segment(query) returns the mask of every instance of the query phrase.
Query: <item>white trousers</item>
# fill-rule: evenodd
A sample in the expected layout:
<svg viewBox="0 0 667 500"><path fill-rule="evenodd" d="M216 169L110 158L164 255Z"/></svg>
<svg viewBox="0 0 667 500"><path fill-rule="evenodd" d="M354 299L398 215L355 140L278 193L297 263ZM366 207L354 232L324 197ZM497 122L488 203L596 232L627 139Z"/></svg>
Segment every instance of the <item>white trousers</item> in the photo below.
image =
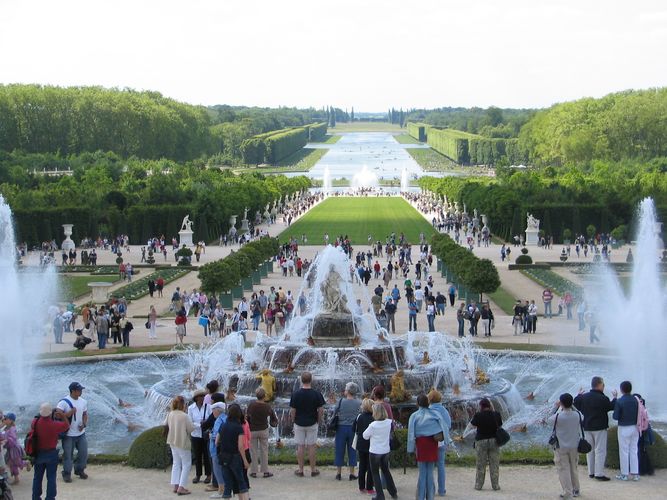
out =
<svg viewBox="0 0 667 500"><path fill-rule="evenodd" d="M618 426L618 433L619 453L621 474L625 475L632 474L638 475L639 471L638 460L638 446L639 432L635 424L630 426Z"/></svg>
<svg viewBox="0 0 667 500"><path fill-rule="evenodd" d="M171 485L173 486L177 485L184 489L188 483L188 478L192 463L191 450L171 446L173 461L171 477Z"/></svg>
<svg viewBox="0 0 667 500"><path fill-rule="evenodd" d="M586 455L588 468L588 474L600 477L605 475L604 472L607 448L607 429L595 431L585 431L585 439L591 444L592 448L591 452Z"/></svg>

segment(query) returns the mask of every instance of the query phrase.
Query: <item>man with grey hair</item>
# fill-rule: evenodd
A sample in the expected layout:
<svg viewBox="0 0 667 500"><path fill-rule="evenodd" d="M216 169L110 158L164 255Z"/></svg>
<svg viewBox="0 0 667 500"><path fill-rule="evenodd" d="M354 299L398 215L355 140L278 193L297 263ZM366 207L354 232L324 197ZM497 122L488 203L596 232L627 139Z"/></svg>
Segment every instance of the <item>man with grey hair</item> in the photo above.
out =
<svg viewBox="0 0 667 500"><path fill-rule="evenodd" d="M342 468L345 464L345 453L347 449L347 464L349 467L349 481L356 480L355 469L357 462L356 450L352 447L352 443L354 436L353 425L360 412L361 406L361 401L356 397L359 392L359 388L357 384L353 382L348 382L345 387L344 397L339 400L336 407L334 415L337 415L337 423L335 431L335 458L334 463L337 467L337 472L336 479L341 481Z"/></svg>
<svg viewBox="0 0 667 500"><path fill-rule="evenodd" d="M265 479L274 476L268 469L268 448L269 426L276 427L278 423L277 417L271 405L265 401L266 397L266 390L260 386L256 390L256 401L251 402L247 408L246 417L251 431L250 450L252 460L250 470L250 477L255 478L257 474L259 462L261 461L261 470Z"/></svg>

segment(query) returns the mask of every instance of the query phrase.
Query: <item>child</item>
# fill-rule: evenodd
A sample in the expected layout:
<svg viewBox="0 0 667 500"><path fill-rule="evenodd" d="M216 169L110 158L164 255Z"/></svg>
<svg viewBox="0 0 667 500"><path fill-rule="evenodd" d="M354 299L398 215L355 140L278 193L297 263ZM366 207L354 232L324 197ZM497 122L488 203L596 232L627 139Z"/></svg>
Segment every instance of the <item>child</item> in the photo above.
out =
<svg viewBox="0 0 667 500"><path fill-rule="evenodd" d="M18 440L17 431L15 423L16 417L15 413L6 413L2 421L4 428L3 432L4 438L4 447L6 450L6 463L13 478L12 485L19 484L19 475L21 470L27 465L24 459L24 451Z"/></svg>
<svg viewBox="0 0 667 500"><path fill-rule="evenodd" d="M226 314L224 335L229 335L232 331L233 320L231 315L232 314L228 313Z"/></svg>

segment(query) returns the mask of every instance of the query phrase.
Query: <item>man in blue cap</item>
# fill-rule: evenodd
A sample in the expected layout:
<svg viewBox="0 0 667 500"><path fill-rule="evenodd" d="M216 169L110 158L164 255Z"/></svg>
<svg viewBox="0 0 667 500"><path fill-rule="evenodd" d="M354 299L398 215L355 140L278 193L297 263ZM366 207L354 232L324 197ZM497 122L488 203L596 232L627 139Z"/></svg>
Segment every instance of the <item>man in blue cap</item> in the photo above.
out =
<svg viewBox="0 0 667 500"><path fill-rule="evenodd" d="M87 401L81 397L84 388L79 382L72 382L69 386L69 396L61 399L57 406L64 414L64 415L70 423L70 427L62 441L63 449L63 470L62 475L65 482L72 482L73 456L75 448L77 452L76 464L74 464L74 474L78 475L81 479L87 479L88 475L84 472L87 465L88 451L88 446L85 431L88 422Z"/></svg>

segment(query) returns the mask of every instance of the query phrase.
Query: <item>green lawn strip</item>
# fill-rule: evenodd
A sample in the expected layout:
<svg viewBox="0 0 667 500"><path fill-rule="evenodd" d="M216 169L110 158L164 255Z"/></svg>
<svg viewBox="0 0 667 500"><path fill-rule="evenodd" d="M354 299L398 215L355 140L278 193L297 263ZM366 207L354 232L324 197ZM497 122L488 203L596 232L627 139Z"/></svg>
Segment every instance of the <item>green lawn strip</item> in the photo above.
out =
<svg viewBox="0 0 667 500"><path fill-rule="evenodd" d="M101 351L94 346L97 344L90 344L94 347L82 351L76 350L61 352L44 353L40 355L40 359L78 358L79 357L94 357L102 355L144 353L167 352L173 350L175 345L159 345L135 347L108 347ZM143 328L143 321L141 325L135 325L135 330ZM174 340L176 343L176 338L174 334Z"/></svg>
<svg viewBox="0 0 667 500"><path fill-rule="evenodd" d="M511 316L512 316L514 312L513 309L517 299L501 286L493 293L487 295L502 311Z"/></svg>
<svg viewBox="0 0 667 500"><path fill-rule="evenodd" d="M131 282L124 286L119 288L111 293L111 296L119 298L124 297L130 301L136 300L148 294L148 282L150 279L157 280L157 278L161 276L164 280L166 284L182 277L186 275L190 270L176 267L174 268L167 268L159 270L141 278Z"/></svg>
<svg viewBox="0 0 667 500"><path fill-rule="evenodd" d="M411 136L407 134L400 134L398 135L394 135L394 138L398 143L403 144L423 144L416 139Z"/></svg>
<svg viewBox="0 0 667 500"><path fill-rule="evenodd" d="M77 298L88 294L91 290L87 283L94 282L102 282L113 283L119 281L119 277L118 273L113 275L79 275L75 276L71 275L58 275L59 293L60 299L67 302L75 300Z"/></svg>
<svg viewBox="0 0 667 500"><path fill-rule="evenodd" d="M350 132L400 132L405 131L397 124L392 124L385 122L356 121L347 123L338 122L335 128L329 128L328 133Z"/></svg>
<svg viewBox="0 0 667 500"><path fill-rule="evenodd" d="M324 140L316 141L311 141L312 143L325 144L334 144L339 141L342 137L342 135L331 135L327 134L323 139Z"/></svg>
<svg viewBox="0 0 667 500"><path fill-rule="evenodd" d="M234 169L234 173L238 174L251 171L266 174L279 174L287 172L305 172L311 169L329 150L325 148L318 149L310 148L303 148L282 160L276 166L256 167L249 167Z"/></svg>
<svg viewBox="0 0 667 500"><path fill-rule="evenodd" d="M543 351L550 352L574 354L614 355L614 351L610 349L587 346L571 346L525 343L512 343L481 340L475 340L476 345L481 348L489 350L504 350L523 351L538 352Z"/></svg>
<svg viewBox="0 0 667 500"><path fill-rule="evenodd" d="M324 234L328 233L332 243L337 235L348 235L355 247L367 246L367 238L370 233L373 239L383 241L394 231L398 238L401 232L405 233L407 240L413 244L418 244L420 231L427 237L433 233L433 228L421 215L402 198L372 197L365 198L357 197L335 197L323 201L281 234L278 238L283 242L291 236L299 237L306 233L309 245L321 245L324 241Z"/></svg>
<svg viewBox="0 0 667 500"><path fill-rule="evenodd" d="M61 266L57 268L57 272L62 273L88 273L94 275L109 275L114 274L118 272L118 265L91 266L76 265L72 266Z"/></svg>
<svg viewBox="0 0 667 500"><path fill-rule="evenodd" d="M543 287L550 287L557 295L562 296L568 291L573 295L579 297L582 295L583 291L582 287L577 284L550 270L546 269L522 269L520 272L525 276Z"/></svg>
<svg viewBox="0 0 667 500"><path fill-rule="evenodd" d="M465 171L457 163L443 155L430 148L406 148L406 150L423 169L427 171Z"/></svg>

